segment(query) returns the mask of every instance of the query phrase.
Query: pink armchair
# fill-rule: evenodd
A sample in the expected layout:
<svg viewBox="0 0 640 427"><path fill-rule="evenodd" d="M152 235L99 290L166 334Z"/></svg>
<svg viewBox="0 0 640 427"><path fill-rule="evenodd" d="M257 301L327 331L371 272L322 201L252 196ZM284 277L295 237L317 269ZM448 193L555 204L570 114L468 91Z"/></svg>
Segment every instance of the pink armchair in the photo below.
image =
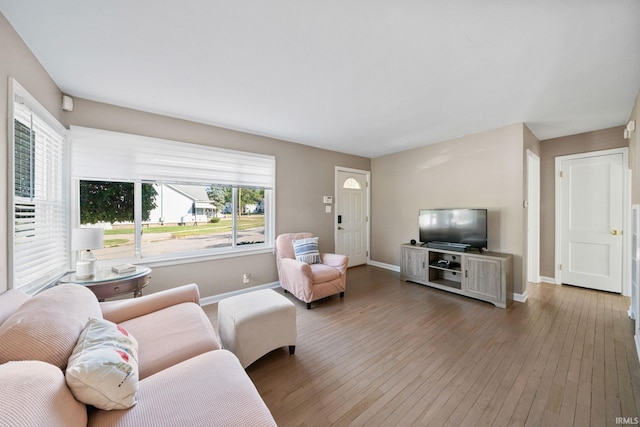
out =
<svg viewBox="0 0 640 427"><path fill-rule="evenodd" d="M320 254L321 263L309 264L296 260L294 249L292 241L306 238L315 237L310 233L286 233L278 236L276 240L276 260L280 283L285 292L290 292L298 299L307 303L307 309L311 309L311 302L339 293L342 299L346 286L346 276L348 261L348 256L324 253Z"/></svg>

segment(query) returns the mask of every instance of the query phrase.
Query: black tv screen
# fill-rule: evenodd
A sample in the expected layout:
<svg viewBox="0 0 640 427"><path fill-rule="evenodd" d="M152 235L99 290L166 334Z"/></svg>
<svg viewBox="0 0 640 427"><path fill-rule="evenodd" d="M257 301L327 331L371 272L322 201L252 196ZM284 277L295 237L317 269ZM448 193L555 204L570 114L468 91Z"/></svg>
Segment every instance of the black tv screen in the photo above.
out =
<svg viewBox="0 0 640 427"><path fill-rule="evenodd" d="M419 212L419 238L422 243L436 242L457 243L466 244L474 248L487 248L487 209L421 209Z"/></svg>

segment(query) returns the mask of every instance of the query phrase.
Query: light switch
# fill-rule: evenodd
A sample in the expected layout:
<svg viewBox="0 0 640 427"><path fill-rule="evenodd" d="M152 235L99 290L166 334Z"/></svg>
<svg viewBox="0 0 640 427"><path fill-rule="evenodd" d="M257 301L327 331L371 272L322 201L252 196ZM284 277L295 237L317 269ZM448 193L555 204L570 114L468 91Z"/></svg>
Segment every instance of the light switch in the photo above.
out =
<svg viewBox="0 0 640 427"><path fill-rule="evenodd" d="M331 213L332 209L331 210L331 205L326 205L325 208L325 213Z"/></svg>
<svg viewBox="0 0 640 427"><path fill-rule="evenodd" d="M332 202L332 196L323 196L323 203L327 204L331 204Z"/></svg>

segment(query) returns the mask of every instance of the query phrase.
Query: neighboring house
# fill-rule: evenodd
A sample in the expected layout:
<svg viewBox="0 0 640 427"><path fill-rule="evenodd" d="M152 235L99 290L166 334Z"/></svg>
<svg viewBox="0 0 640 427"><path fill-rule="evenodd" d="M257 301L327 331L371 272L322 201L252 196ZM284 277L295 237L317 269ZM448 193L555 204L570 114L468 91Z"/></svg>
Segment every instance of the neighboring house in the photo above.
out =
<svg viewBox="0 0 640 427"><path fill-rule="evenodd" d="M241 214L253 214L264 213L264 201L262 200L256 203L248 204L243 205ZM222 212L224 214L231 214L233 211L233 207L231 202L226 202Z"/></svg>
<svg viewBox="0 0 640 427"><path fill-rule="evenodd" d="M207 222L216 215L217 210L212 201L210 201L204 187L196 185L180 184L153 184L157 192L156 201L156 208L151 211L148 222L154 224L192 224L197 222L202 223Z"/></svg>

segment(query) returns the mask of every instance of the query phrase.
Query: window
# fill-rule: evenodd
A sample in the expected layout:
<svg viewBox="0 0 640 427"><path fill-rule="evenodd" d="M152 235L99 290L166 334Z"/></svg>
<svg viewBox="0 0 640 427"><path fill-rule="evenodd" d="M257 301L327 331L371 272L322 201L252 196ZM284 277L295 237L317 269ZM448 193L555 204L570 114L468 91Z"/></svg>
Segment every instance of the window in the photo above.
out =
<svg viewBox="0 0 640 427"><path fill-rule="evenodd" d="M275 175L275 161L273 157L221 149L212 147L77 127L72 127L71 134L72 179L78 190L78 219L71 222L77 225L104 228L104 248L93 251L99 260L136 260L155 261L236 253L273 248L274 209L272 204Z"/></svg>
<svg viewBox="0 0 640 427"><path fill-rule="evenodd" d="M344 182L343 187L345 189L361 189L361 187L359 183L353 178L349 178Z"/></svg>
<svg viewBox="0 0 640 427"><path fill-rule="evenodd" d="M33 133L30 125L31 119L30 115L25 115L22 119L30 124L23 124L18 117L23 114L18 114L14 121L14 132L15 186L15 195L19 197L31 198L33 195L34 171L35 153L35 131Z"/></svg>
<svg viewBox="0 0 640 427"><path fill-rule="evenodd" d="M135 257L134 232L134 184L130 182L97 181L81 180L79 186L80 224L84 226L95 226L104 228L104 248L91 250L98 259L125 259Z"/></svg>
<svg viewBox="0 0 640 427"><path fill-rule="evenodd" d="M68 270L67 242L68 204L66 172L66 156L65 129L24 88L12 79L10 89L14 101L11 105L10 116L13 126L10 130L9 151L15 153L9 163L9 191L13 215L9 231L10 247L9 254L10 286L33 292L53 282Z"/></svg>

